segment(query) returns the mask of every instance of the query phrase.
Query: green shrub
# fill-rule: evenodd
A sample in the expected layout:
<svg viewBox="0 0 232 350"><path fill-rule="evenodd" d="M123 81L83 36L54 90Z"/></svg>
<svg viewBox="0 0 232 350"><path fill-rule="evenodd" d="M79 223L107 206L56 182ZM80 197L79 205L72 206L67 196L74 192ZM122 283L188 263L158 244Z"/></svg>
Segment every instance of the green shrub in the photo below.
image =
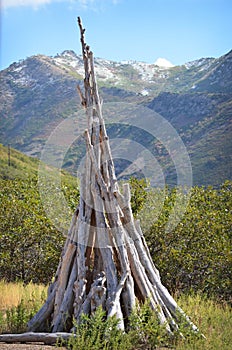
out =
<svg viewBox="0 0 232 350"><path fill-rule="evenodd" d="M227 350L231 350L232 336L231 330L232 324L232 317L231 306L225 303L220 303L215 301L200 293L188 295L181 295L176 301L191 318L193 322L197 325L206 338L201 337L199 333L192 332L184 321L180 325L180 330L185 337L180 337L179 332L172 337L168 336L164 327L160 325L155 314L151 310L147 301L144 305L134 309L130 318L130 326L127 330L127 333L120 331L117 326L118 322L114 317L107 319L104 311L100 307L92 317L83 315L81 324L76 326L76 331L65 346L69 349L78 350L95 350L107 349L112 350L116 349L135 350L149 350L171 348L178 350L216 350L220 349ZM35 292L29 300L21 301L17 307L11 308L6 312L0 312L0 333L8 333L21 332L25 331L26 323L39 308L44 301L45 297L44 292L39 295Z"/></svg>
<svg viewBox="0 0 232 350"><path fill-rule="evenodd" d="M82 315L80 324L76 326L76 331L74 335L69 339L68 344L68 349L79 350L102 350L100 349L108 350L127 350L132 349L132 345L128 335L120 330L118 328L118 321L115 317L111 317L106 319L106 313L100 306L92 316Z"/></svg>
<svg viewBox="0 0 232 350"><path fill-rule="evenodd" d="M129 322L130 326L129 327L129 336L133 341L134 345L136 345L136 349L146 349L148 350L157 348L158 346L162 346L166 345L170 343L171 339L166 330L165 325L160 324L157 316L151 308L150 309L149 301L146 301L141 307L137 306L133 311L130 317Z"/></svg>
<svg viewBox="0 0 232 350"><path fill-rule="evenodd" d="M160 271L163 283L174 293L178 292L201 291L209 295L226 300L230 300L231 296L232 264L231 242L232 234L231 228L232 226L232 193L231 189L232 183L228 181L218 189L198 187L193 187L191 191L191 197L184 216L177 226L172 230L166 230L166 225L175 200L181 200L181 198L177 198L185 195L175 189L171 190L163 196L164 200L162 209L153 224L144 231L145 235L151 254L156 266ZM153 215L152 209L145 214L142 210L141 215L141 220L143 225L145 219L149 221L148 215ZM156 196L161 196L158 192Z"/></svg>
<svg viewBox="0 0 232 350"><path fill-rule="evenodd" d="M146 187L147 187L147 183L145 179L140 179L140 180L133 177L131 177L129 181L131 193L131 205L132 211L135 216L141 211L144 206L147 196Z"/></svg>
<svg viewBox="0 0 232 350"><path fill-rule="evenodd" d="M0 223L0 279L4 279L7 281L14 281L21 280L27 283L31 281L35 283L42 283L47 284L51 279L54 274L58 264L65 239L65 235L57 229L51 221L47 218L40 195L38 187L37 177L29 179L0 180L0 198L1 202ZM74 202L77 203L79 194L77 188L70 182L62 184L62 191L63 191L70 209L70 213L67 213L67 219L70 223L71 215L74 210ZM54 203L46 203L53 206L55 211Z"/></svg>
<svg viewBox="0 0 232 350"><path fill-rule="evenodd" d="M68 349L79 350L99 350L103 349L116 350L133 350L149 350L158 349L161 347L172 347L180 343L182 344L182 335L184 337L186 345L191 338L191 341L201 338L201 334L193 331L185 321L180 322L180 329L173 334L172 335L167 332L165 324L161 325L155 312L150 307L148 299L143 305L137 305L129 317L128 328L126 332L124 332L118 328L118 320L114 317L106 318L106 314L100 306L92 316L82 315L81 321L79 325L76 324L76 331L71 337L68 342Z"/></svg>

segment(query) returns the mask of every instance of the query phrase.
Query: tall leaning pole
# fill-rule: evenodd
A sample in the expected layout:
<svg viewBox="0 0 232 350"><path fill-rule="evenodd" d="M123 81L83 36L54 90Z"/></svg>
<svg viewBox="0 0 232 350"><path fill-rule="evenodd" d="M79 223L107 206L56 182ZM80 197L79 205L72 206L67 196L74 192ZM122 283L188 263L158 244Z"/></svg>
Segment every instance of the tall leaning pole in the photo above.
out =
<svg viewBox="0 0 232 350"><path fill-rule="evenodd" d="M106 312L107 318L116 315L119 321L119 328L123 330L127 329L129 316L137 301L142 304L148 299L151 307L157 315L160 323L164 324L168 333L178 330L179 321L184 319L194 331L199 331L175 301L162 283L159 273L152 260L139 223L133 216L130 203L130 189L128 184L124 184L122 192L120 192L116 176L109 142L102 113L102 101L99 96L94 67L93 53L85 41L85 30L82 25L80 17L78 21L85 74L84 79L84 89L77 87L81 99L81 103L86 113L87 127L85 131L86 153L80 186L80 199L79 204L73 215L69 231L53 283L49 286L47 300L39 311L28 323L28 329L31 341L38 339L39 333L43 337L44 332L54 333L54 337L70 333L74 330L73 321L80 322L82 314L92 314L101 305Z"/></svg>

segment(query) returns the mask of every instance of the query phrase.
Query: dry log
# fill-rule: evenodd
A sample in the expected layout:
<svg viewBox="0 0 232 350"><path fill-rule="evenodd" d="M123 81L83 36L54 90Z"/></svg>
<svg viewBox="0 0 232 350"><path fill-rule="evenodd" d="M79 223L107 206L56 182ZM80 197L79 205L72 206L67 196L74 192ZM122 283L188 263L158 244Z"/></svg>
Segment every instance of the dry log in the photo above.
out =
<svg viewBox="0 0 232 350"><path fill-rule="evenodd" d="M62 339L63 341L67 341L72 335L72 333L61 332L55 333L42 333L26 332L28 333L16 334L1 334L0 337L0 342L9 343L27 343L40 342L45 344L48 345L56 344L56 342Z"/></svg>

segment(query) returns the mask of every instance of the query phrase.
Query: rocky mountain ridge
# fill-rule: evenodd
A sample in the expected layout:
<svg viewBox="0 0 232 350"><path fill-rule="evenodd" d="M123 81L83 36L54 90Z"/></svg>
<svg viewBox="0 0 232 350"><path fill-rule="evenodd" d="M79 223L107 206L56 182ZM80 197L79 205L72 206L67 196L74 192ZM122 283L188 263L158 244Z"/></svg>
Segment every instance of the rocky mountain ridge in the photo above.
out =
<svg viewBox="0 0 232 350"><path fill-rule="evenodd" d="M189 89L195 89L202 92L202 82L209 78L212 86L217 83L220 75L227 74L227 84L221 86L223 91L228 85L228 81L232 74L230 68L232 56L232 50L229 53L219 58L202 58L185 64L181 66L165 67L160 66L143 62L129 61L116 62L100 58L95 58L95 69L97 78L100 84L108 84L136 92L141 92L146 88L148 89L147 94L154 94L165 88L165 90L178 92ZM5 71L10 73L14 82L23 87L33 86L36 81L28 72L27 65L30 67L31 60L39 61L40 63L44 63L51 68L53 72L57 71L65 75L69 75L81 79L84 73L84 70L82 57L71 50L67 50L53 57L41 55L33 56L25 60L22 60L9 66ZM52 82L53 78L48 75L48 79L47 83ZM161 85L159 90L157 84Z"/></svg>

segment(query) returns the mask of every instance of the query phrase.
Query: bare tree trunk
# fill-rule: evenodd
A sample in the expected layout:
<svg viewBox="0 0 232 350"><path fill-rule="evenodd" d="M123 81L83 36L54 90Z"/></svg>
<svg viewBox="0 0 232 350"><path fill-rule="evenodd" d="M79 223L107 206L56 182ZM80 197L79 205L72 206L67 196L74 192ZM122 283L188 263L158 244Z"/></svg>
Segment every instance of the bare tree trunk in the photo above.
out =
<svg viewBox="0 0 232 350"><path fill-rule="evenodd" d="M80 203L73 216L69 232L56 274L54 282L49 289L47 300L41 309L28 323L28 331L41 332L49 331L53 333L71 331L73 327L72 321L73 317L79 322L82 314L92 314L100 304L109 318L115 314L119 321L119 327L124 331L125 323L135 305L136 300L142 303L149 298L151 308L156 312L161 323L165 325L168 332L178 329L179 316L184 317L192 329L197 330L197 328L177 305L173 298L162 284L159 273L152 260L141 229L139 223L134 221L130 203L130 189L128 184L123 185L123 193L120 192L116 177L108 138L102 114L102 102L99 97L94 70L93 54L85 43L84 32L80 18L78 20L81 36L83 60L85 72L83 93L78 85L78 91L86 113L88 127L85 132L86 148L85 164L81 180L80 195Z"/></svg>

